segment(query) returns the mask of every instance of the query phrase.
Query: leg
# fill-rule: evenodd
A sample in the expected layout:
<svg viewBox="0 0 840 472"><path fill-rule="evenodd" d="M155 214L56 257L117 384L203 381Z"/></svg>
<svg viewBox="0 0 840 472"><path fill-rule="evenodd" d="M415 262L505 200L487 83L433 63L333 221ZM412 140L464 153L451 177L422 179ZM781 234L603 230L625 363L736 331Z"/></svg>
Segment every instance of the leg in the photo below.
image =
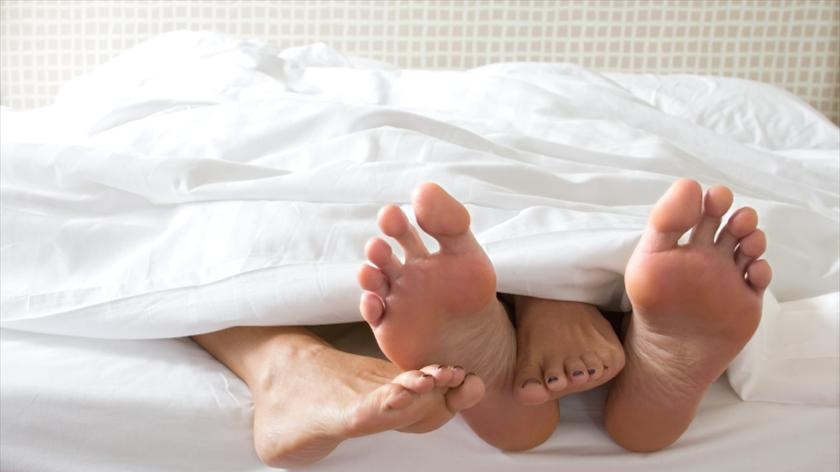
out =
<svg viewBox="0 0 840 472"><path fill-rule="evenodd" d="M763 292L770 282L771 272L767 262L756 259L764 252L766 245L764 234L757 228L757 215L750 207L736 211L715 239L715 234L723 216L732 204L732 193L724 187L712 187L703 198L700 186L695 181L679 180L658 202L652 212L648 226L628 264L625 276L626 289L633 307L624 341L626 365L609 392L605 410L605 422L608 433L623 447L635 451L653 451L666 447L678 439L693 419L696 409L706 390L722 373L754 333L760 318ZM692 232L688 245L679 245L678 240L690 228Z"/></svg>
<svg viewBox="0 0 840 472"><path fill-rule="evenodd" d="M600 386L615 377L624 366L624 355L622 347L611 325L594 306L582 303L540 299L522 296L515 296L517 328L517 362L514 392L518 400L524 404L537 404Z"/></svg>
<svg viewBox="0 0 840 472"><path fill-rule="evenodd" d="M254 442L258 457L268 465L277 467L309 464L327 456L342 440L392 429L410 432L426 432L440 427L456 413L477 403L484 388L477 377L465 377L465 371L436 365L406 372L385 361L338 351L303 327L240 327L197 336L193 339L243 379L251 390L254 403Z"/></svg>
<svg viewBox="0 0 840 472"><path fill-rule="evenodd" d="M371 326L378 343L389 359L402 368L411 369L432 363L459 364L481 377L486 386L485 396L477 406L463 412L463 417L480 437L494 446L508 450L527 449L540 444L554 431L559 414L556 403L525 407L515 401L511 387L514 377L516 342L514 329L502 305L496 297L496 279L491 263L469 230L470 217L466 209L437 185L425 184L418 187L413 199L413 207L420 227L439 242L440 250L430 254L416 231L398 207L389 206L380 211L379 224L384 233L395 238L405 251L405 261L401 262L394 256L387 242L374 238L365 249L371 265L364 265L359 274L359 283L366 292L362 296L360 308L362 315Z"/></svg>

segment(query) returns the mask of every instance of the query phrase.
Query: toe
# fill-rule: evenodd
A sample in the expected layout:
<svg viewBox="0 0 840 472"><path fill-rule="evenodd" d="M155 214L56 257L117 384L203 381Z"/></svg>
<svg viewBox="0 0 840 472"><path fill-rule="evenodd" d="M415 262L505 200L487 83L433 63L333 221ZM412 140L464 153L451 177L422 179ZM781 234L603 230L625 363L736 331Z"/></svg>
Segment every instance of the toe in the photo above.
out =
<svg viewBox="0 0 840 472"><path fill-rule="evenodd" d="M578 385L586 382L589 378L586 365L579 357L574 357L566 360L565 365L565 373L571 384Z"/></svg>
<svg viewBox="0 0 840 472"><path fill-rule="evenodd" d="M368 260L377 267L391 280L397 278L401 271L402 265L398 259L393 254L390 245L380 238L373 238L366 243L365 251L365 255Z"/></svg>
<svg viewBox="0 0 840 472"><path fill-rule="evenodd" d="M446 401L447 407L452 413L473 407L479 402L484 395L485 389L484 384L480 378L474 374L469 374L465 376L463 383L459 387L451 389L446 395Z"/></svg>
<svg viewBox="0 0 840 472"><path fill-rule="evenodd" d="M433 365L422 368L421 371L433 377L435 382L435 387L440 388L448 388L452 386L453 374L453 369L443 365Z"/></svg>
<svg viewBox="0 0 840 472"><path fill-rule="evenodd" d="M396 239L405 252L406 259L425 257L429 255L429 253L422 241L413 225L411 225L403 211L397 205L387 205L380 210L378 217L378 224L383 233Z"/></svg>
<svg viewBox="0 0 840 472"><path fill-rule="evenodd" d="M593 352L587 352L582 355L581 358L585 365L590 381L594 381L599 379L603 376L605 364L599 356Z"/></svg>
<svg viewBox="0 0 840 472"><path fill-rule="evenodd" d="M383 298L387 295L389 286L385 275L379 269L368 264L363 264L360 269L357 275L357 280L359 285L363 290L375 293L377 295L381 298Z"/></svg>
<svg viewBox="0 0 840 472"><path fill-rule="evenodd" d="M417 187L412 198L412 206L416 215L418 224L424 231L435 238L440 245L441 252L454 254L474 250L477 243L469 231L470 217L466 208L437 184L431 183L424 183Z"/></svg>
<svg viewBox="0 0 840 472"><path fill-rule="evenodd" d="M380 403L385 410L400 410L404 409L414 402L416 396L409 390L398 384L393 383L379 388L382 390L379 392L383 399Z"/></svg>
<svg viewBox="0 0 840 472"><path fill-rule="evenodd" d="M431 390L435 388L435 381L433 376L420 370L414 370L410 371L407 371L400 374L392 380L392 383L398 384L416 394L422 394L430 392Z"/></svg>
<svg viewBox="0 0 840 472"><path fill-rule="evenodd" d="M548 400L550 396L543 383L543 374L541 366L538 363L530 361L519 361L516 367L516 375L513 387L515 397L521 404L530 405L540 404Z"/></svg>
<svg viewBox="0 0 840 472"><path fill-rule="evenodd" d="M359 309L363 318L371 327L376 328L381 323L384 313L384 304L381 299L375 294L371 292L364 292L361 297Z"/></svg>
<svg viewBox="0 0 840 472"><path fill-rule="evenodd" d="M569 380L568 380L564 370L558 369L551 369L546 372L544 381L547 389L554 394L561 392L569 386Z"/></svg>
<svg viewBox="0 0 840 472"><path fill-rule="evenodd" d="M449 387L452 388L458 387L462 385L466 377L466 372L462 367L458 366L452 367L449 366L445 367L452 371L452 377L450 382Z"/></svg>
<svg viewBox="0 0 840 472"><path fill-rule="evenodd" d="M710 245L714 243L715 235L721 222L722 216L728 211L732 204L733 200L732 192L728 188L721 186L713 186L707 192L704 199L703 208L703 214L699 223L692 231L690 239L690 244L701 245Z"/></svg>
<svg viewBox="0 0 840 472"><path fill-rule="evenodd" d="M682 179L674 183L655 205L651 213L648 226L639 243L639 248L648 252L655 252L673 248L684 233L697 224L701 217L702 197L702 191L699 184L694 180Z"/></svg>
<svg viewBox="0 0 840 472"><path fill-rule="evenodd" d="M753 289L760 294L769 286L772 278L772 270L769 264L766 260L757 260L748 265L746 272L748 282Z"/></svg>
<svg viewBox="0 0 840 472"><path fill-rule="evenodd" d="M761 256L766 249L766 237L763 231L757 229L740 240L738 248L735 253L735 262L741 272L745 271L749 263Z"/></svg>
<svg viewBox="0 0 840 472"><path fill-rule="evenodd" d="M739 240L755 230L758 222L758 216L755 210L749 207L745 207L738 210L732 215L718 237L716 245L724 254L732 255Z"/></svg>

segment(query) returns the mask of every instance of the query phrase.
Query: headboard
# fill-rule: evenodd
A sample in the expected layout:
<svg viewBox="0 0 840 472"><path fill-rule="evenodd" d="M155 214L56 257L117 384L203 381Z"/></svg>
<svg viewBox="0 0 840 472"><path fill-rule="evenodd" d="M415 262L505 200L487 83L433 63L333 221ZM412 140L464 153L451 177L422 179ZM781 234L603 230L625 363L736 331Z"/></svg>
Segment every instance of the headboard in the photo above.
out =
<svg viewBox="0 0 840 472"><path fill-rule="evenodd" d="M167 31L183 29L211 30L264 39L279 47L322 41L347 54L371 57L411 68L467 68L497 61L569 61L602 71L707 74L748 78L781 86L803 98L835 122L840 122L840 0L721 0L459 1L327 1L203 0L139 1L3 0L0 4L1 29L0 34L0 103L22 109L49 104L63 82L91 69L141 41Z"/></svg>

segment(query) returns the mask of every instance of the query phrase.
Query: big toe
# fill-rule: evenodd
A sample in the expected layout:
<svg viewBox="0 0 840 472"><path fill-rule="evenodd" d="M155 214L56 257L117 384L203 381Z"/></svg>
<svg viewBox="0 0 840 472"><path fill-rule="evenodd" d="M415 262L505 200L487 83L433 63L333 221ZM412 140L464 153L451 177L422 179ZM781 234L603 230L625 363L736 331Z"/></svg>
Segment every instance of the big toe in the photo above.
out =
<svg viewBox="0 0 840 472"><path fill-rule="evenodd" d="M418 224L424 231L435 238L439 243L442 252L464 252L472 250L478 245L469 231L470 217L466 208L437 184L431 183L423 183L415 189L412 200L412 206L416 216Z"/></svg>
<svg viewBox="0 0 840 472"><path fill-rule="evenodd" d="M679 179L669 189L656 203L651 213L648 226L638 247L651 252L669 249L675 246L683 234L700 222L703 196L701 187L696 181L688 179Z"/></svg>
<svg viewBox="0 0 840 472"><path fill-rule="evenodd" d="M542 368L537 360L527 359L518 359L516 369L516 377L513 385L515 398L522 404L527 405L536 405L544 403L550 399L550 395L543 382L543 373Z"/></svg>
<svg viewBox="0 0 840 472"><path fill-rule="evenodd" d="M483 382L477 375L470 373L465 376L463 383L459 386L449 390L446 395L446 403L449 410L454 413L473 407L481 400L485 392L485 386Z"/></svg>

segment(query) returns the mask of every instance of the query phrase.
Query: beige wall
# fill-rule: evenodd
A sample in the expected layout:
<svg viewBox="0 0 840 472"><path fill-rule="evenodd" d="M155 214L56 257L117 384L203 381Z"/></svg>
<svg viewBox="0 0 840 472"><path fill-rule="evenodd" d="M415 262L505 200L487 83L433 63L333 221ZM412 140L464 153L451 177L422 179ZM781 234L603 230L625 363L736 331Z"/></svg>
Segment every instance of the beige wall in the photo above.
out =
<svg viewBox="0 0 840 472"><path fill-rule="evenodd" d="M48 104L63 82L89 70L135 44L157 34L178 29L219 30L242 36L262 38L280 47L323 41L346 53L372 57L407 67L432 68L465 68L498 61L566 61L606 71L713 74L746 78L781 85L805 99L836 122L840 117L840 0L516 1L330 1L232 1L214 0L178 1L36 1L2 0L0 7L0 103L23 108Z"/></svg>

